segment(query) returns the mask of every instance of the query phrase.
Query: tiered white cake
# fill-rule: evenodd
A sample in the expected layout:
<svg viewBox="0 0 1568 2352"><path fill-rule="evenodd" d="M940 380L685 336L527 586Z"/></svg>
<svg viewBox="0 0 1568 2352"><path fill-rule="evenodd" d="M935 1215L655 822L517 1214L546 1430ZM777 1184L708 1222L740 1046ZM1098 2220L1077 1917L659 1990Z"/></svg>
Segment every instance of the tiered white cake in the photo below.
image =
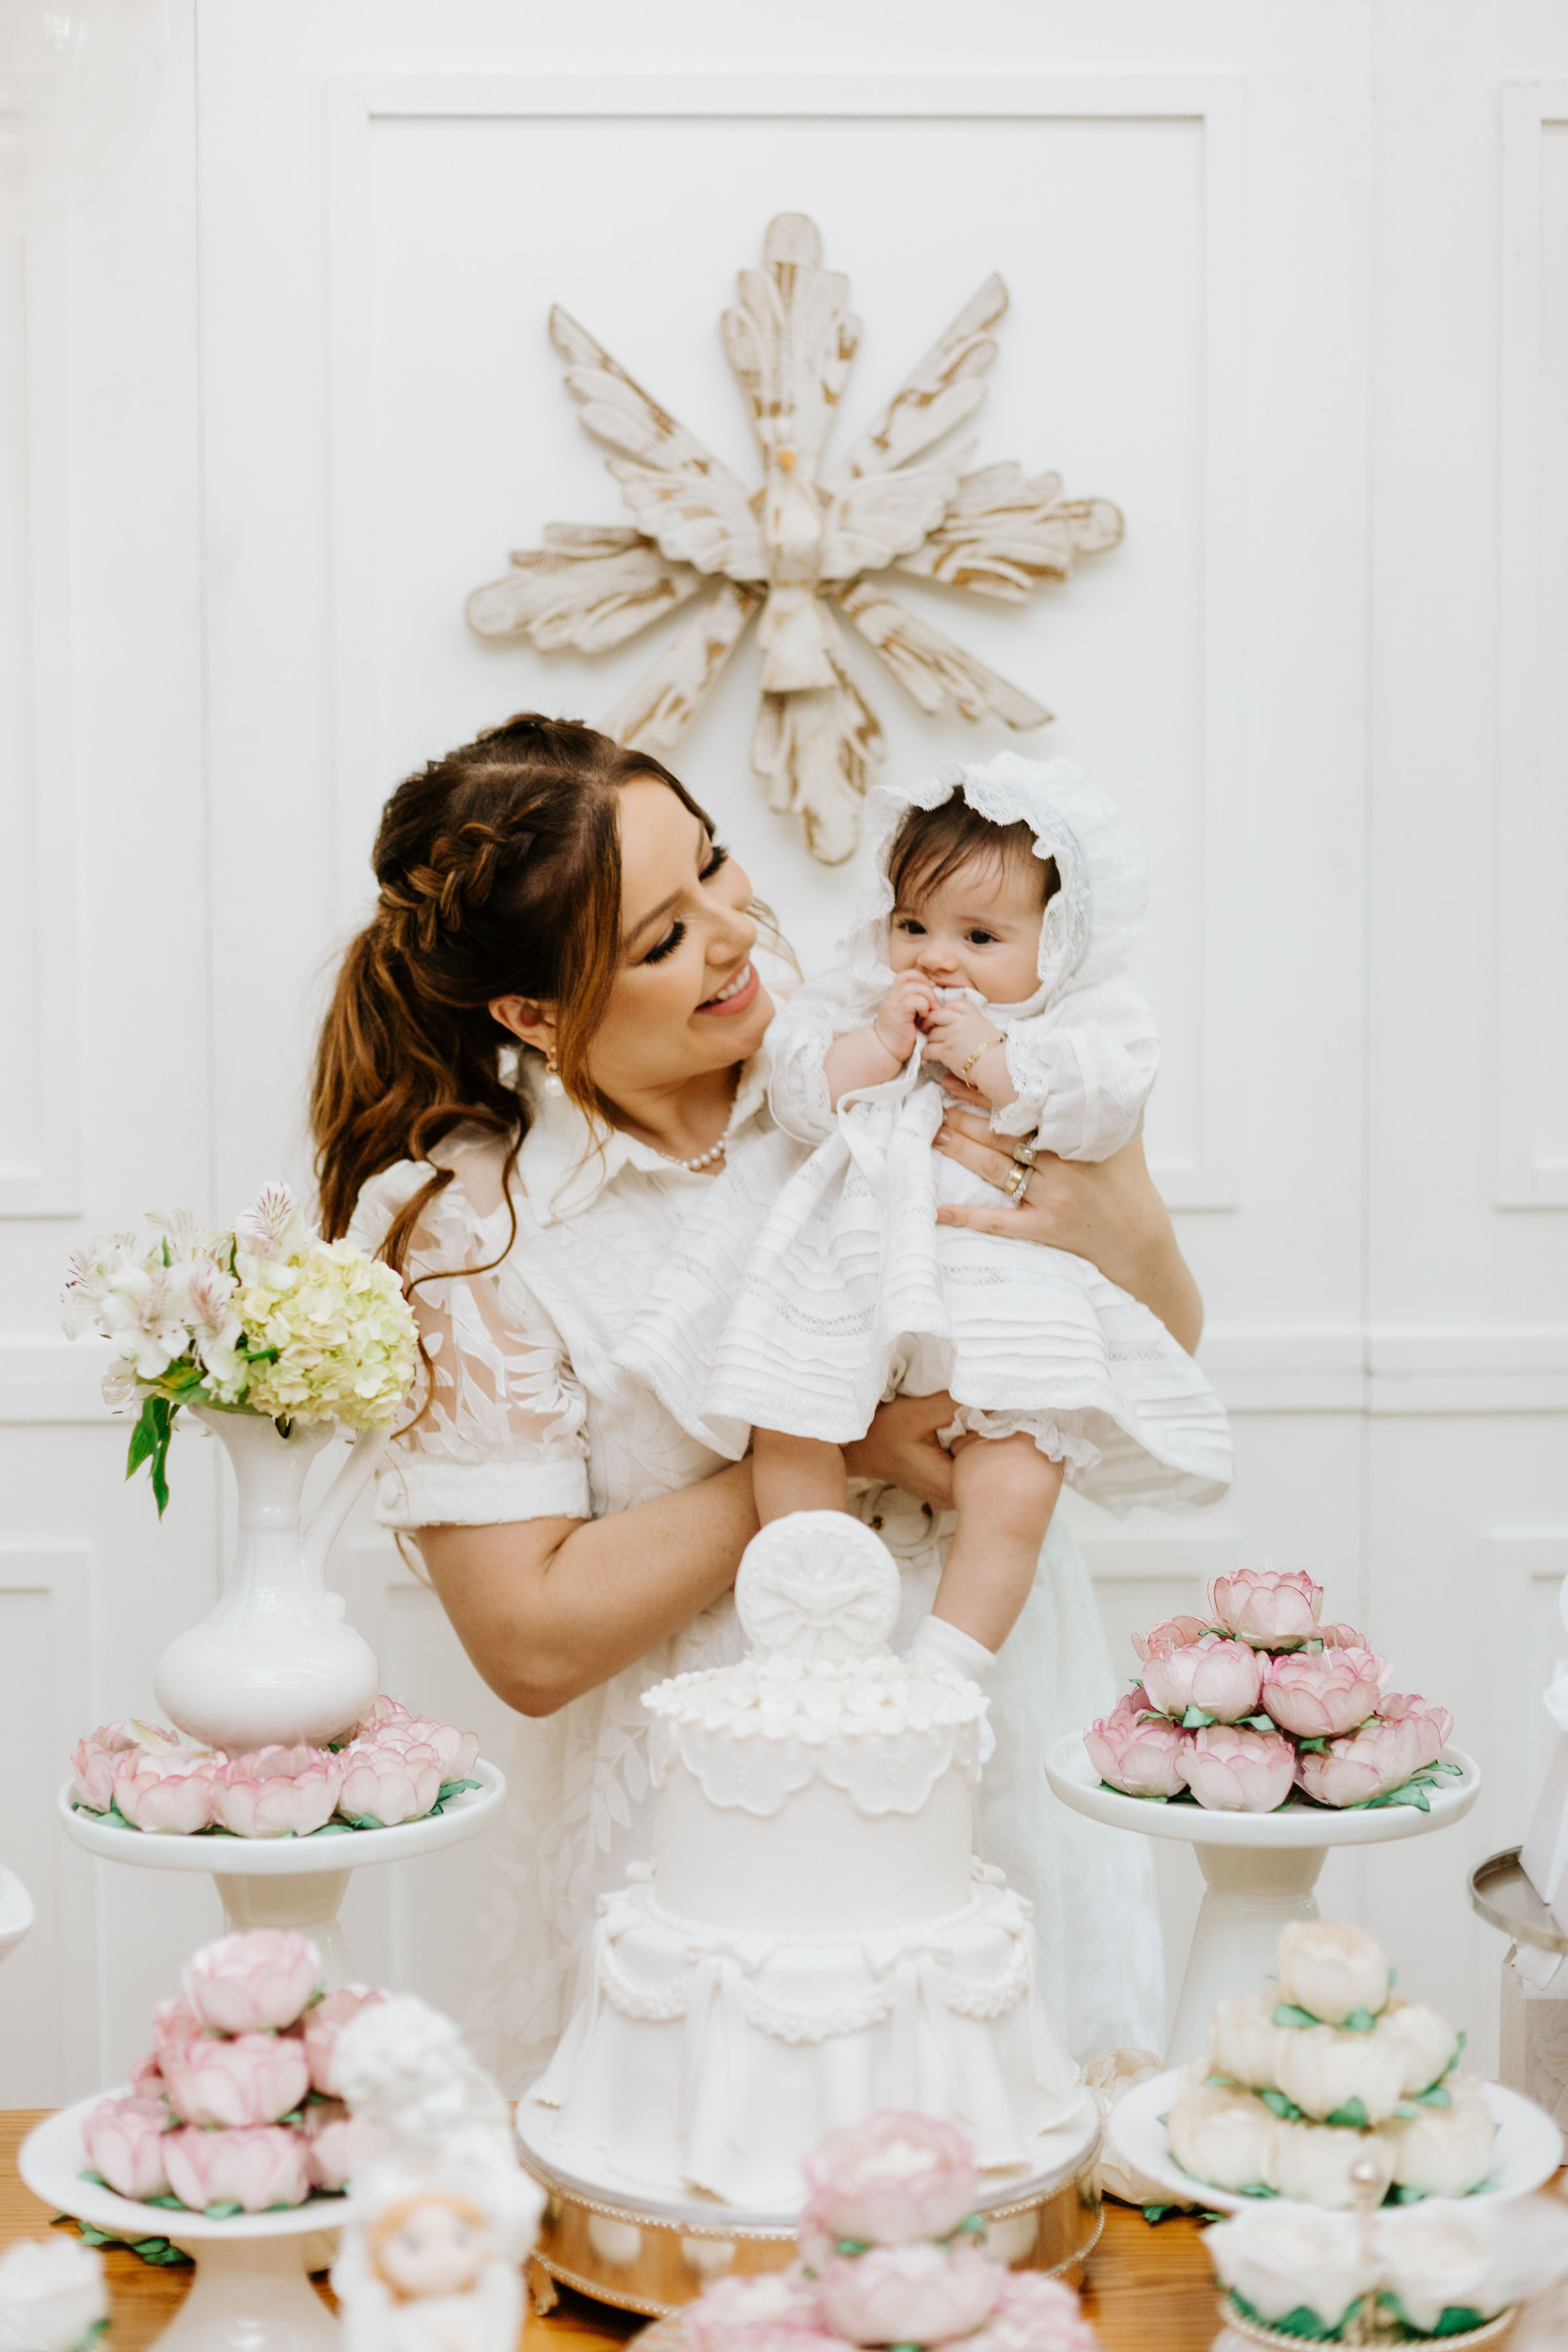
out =
<svg viewBox="0 0 1568 2352"><path fill-rule="evenodd" d="M750 2210L793 2210L805 2197L799 2160L831 2130L887 2105L949 2117L972 2136L984 2170L1021 2179L1049 2166L1042 2136L1081 2116L1086 2096L1041 2008L1029 1907L973 1854L972 1799L979 1779L986 1702L975 1685L953 1675L910 1666L887 1650L900 1598L897 1568L874 1534L846 1515L812 1512L774 1523L749 1547L735 1589L752 1654L733 1666L678 1676L647 1694L658 1804L652 1861L603 1904L577 2008L549 2071L519 2109L525 2147L607 2190L678 2200L702 2194Z"/></svg>

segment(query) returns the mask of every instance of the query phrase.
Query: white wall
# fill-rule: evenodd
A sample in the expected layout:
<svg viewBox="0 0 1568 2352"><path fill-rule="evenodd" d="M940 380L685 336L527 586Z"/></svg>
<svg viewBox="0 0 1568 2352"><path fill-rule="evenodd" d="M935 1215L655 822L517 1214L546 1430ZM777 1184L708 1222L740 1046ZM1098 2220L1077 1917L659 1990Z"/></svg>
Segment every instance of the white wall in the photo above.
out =
<svg viewBox="0 0 1568 2352"><path fill-rule="evenodd" d="M1156 905L1143 966L1166 1039L1150 1142L1210 1309L1205 1357L1237 1416L1239 1479L1222 1508L1190 1521L1079 1519L1118 1641L1238 1561L1310 1568L1416 1686L1446 1700L1491 1778L1473 1822L1324 1881L1388 1937L1407 1983L1489 2036L1500 1946L1465 1907L1469 1864L1521 1834L1548 1727L1535 1694L1559 1643L1554 1582L1568 1568L1568 1099L1566 695L1552 652L1568 608L1568 19L1558 7L1476 0L1059 0L797 2L773 17L711 0L551 12L483 0L174 0L160 118L130 173L48 237L0 250L0 749L10 818L0 1120L0 1665L9 1723L0 1849L39 1895L41 1927L0 1976L0 2104L43 2102L113 2074L216 1899L74 1853L49 1811L70 1738L104 1717L146 1708L155 1652L215 1588L224 1536L211 1449L182 1444L168 1522L121 1478L124 1430L101 1417L89 1363L54 1336L58 1269L70 1241L165 1202L226 1215L264 1175L305 1176L301 1080L321 971L364 900L373 814L405 769L514 708L604 709L647 649L590 664L481 646L464 630L462 596L552 519L615 520L617 498L563 391L542 319L559 299L723 456L752 468L715 317L774 210L810 210L866 323L849 409L864 417L990 268L1012 289L981 445L1124 506L1127 542L1025 612L930 608L1060 715L1037 743L1081 758L1129 806L1151 850ZM681 760L809 958L826 952L847 893L763 807L745 758L755 659L741 656ZM475 1867L461 1857L356 1886L351 1920L363 1969L459 2001ZM369 1528L349 1546L343 1580L395 1688L469 1721L495 1719L432 1604ZM895 771L994 738L925 725L867 665ZM1166 1856L1167 1923L1181 1950L1196 1872Z"/></svg>

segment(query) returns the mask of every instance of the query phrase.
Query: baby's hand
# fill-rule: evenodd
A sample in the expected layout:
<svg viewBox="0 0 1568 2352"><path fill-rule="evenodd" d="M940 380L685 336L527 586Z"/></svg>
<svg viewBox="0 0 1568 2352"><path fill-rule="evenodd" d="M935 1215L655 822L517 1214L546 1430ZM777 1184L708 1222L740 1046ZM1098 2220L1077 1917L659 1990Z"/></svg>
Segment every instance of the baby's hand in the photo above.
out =
<svg viewBox="0 0 1568 2352"><path fill-rule="evenodd" d="M970 1004L939 1004L926 1025L926 1050L930 1058L941 1064L956 1077L960 1076L987 1101L996 1107L1013 1099L1016 1093L1006 1065L1003 1034Z"/></svg>
<svg viewBox="0 0 1568 2352"><path fill-rule="evenodd" d="M900 975L882 1001L873 1024L874 1034L886 1052L901 1066L907 1062L931 1016L939 1010L938 1000L931 983L919 971L910 971Z"/></svg>

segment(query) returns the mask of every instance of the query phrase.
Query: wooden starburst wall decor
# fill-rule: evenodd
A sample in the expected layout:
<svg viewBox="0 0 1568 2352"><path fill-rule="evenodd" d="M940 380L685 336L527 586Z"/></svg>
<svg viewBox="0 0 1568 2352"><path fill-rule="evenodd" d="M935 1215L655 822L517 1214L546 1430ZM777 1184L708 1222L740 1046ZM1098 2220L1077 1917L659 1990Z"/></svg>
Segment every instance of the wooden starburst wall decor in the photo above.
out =
<svg viewBox="0 0 1568 2352"><path fill-rule="evenodd" d="M721 315L723 345L750 412L764 467L762 488L751 490L658 403L559 305L549 326L585 428L615 452L607 460L635 525L549 524L542 547L511 553L508 573L468 597L468 621L481 637L526 639L541 651L605 652L701 595L705 601L600 723L616 739L668 760L756 615L763 663L751 759L775 810L799 815L810 850L826 864L845 860L857 845L860 800L883 753L882 728L846 667L842 625L852 626L928 716L952 706L972 722L990 713L1016 730L1037 728L1052 714L897 600L885 578L889 572L1019 604L1044 581L1068 579L1075 556L1110 549L1123 534L1121 511L1106 499L1065 499L1058 474L1027 477L1011 461L966 471L974 443L938 455L938 446L981 405L1008 295L1000 276L991 275L841 460L823 472L824 449L858 350L861 324L849 310L847 278L821 268L821 235L805 215L782 214L767 228L762 267L739 273L739 302Z"/></svg>

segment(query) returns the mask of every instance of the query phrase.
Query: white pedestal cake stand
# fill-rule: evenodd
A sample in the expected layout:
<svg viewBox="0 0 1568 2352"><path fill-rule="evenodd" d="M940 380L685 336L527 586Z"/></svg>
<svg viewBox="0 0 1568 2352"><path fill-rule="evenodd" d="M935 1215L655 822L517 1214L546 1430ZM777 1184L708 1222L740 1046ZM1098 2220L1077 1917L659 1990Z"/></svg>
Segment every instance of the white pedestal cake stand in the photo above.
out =
<svg viewBox="0 0 1568 2352"><path fill-rule="evenodd" d="M353 1869L414 1859L463 1842L479 1833L494 1818L505 1796L505 1779L498 1768L481 1759L471 1771L481 1786L451 1798L440 1814L391 1828L278 1839L149 1834L73 1807L70 1782L58 1792L58 1808L68 1836L95 1856L145 1868L211 1874L223 1901L226 1932L268 1927L306 1931L321 1948L324 1986L330 1990L351 1978L350 1953L337 1916Z"/></svg>
<svg viewBox="0 0 1568 2352"><path fill-rule="evenodd" d="M1296 1793L1279 1811L1268 1814L1234 1813L1131 1798L1104 1787L1076 1732L1057 1742L1047 1755L1047 1776L1056 1796L1088 1819L1155 1837L1183 1841L1194 1846L1206 1883L1167 2051L1166 2064L1177 2066L1206 2047L1208 2012L1218 1999L1252 1992L1275 1973L1279 1929L1289 1920L1319 1916L1313 1890L1329 1848L1387 1843L1429 1834L1465 1818L1478 1800L1482 1776L1473 1758L1450 1747L1442 1759L1459 1768L1459 1775L1429 1790L1429 1811L1406 1805L1340 1812L1312 1805Z"/></svg>
<svg viewBox="0 0 1568 2352"><path fill-rule="evenodd" d="M751 2211L708 2198L664 2201L637 2188L569 2169L548 2146L552 2115L526 2095L518 2105L517 2134L522 2163L549 2196L533 2261L552 2280L617 2306L663 2319L678 2312L716 2278L784 2268L794 2260L800 2210ZM975 2209L987 2221L987 2252L1010 2266L1059 2273L1082 2262L1100 2236L1103 2215L1095 2173L1100 2137L1098 2110L1087 2096L1081 2113L1031 2143L1032 2170L1007 2181L983 2180Z"/></svg>
<svg viewBox="0 0 1568 2352"><path fill-rule="evenodd" d="M80 2126L98 2099L89 2098L51 2116L30 2134L20 2151L19 2167L26 2184L41 2200L100 2230L134 2240L163 2236L195 2259L197 2271L174 2320L157 2341L161 2352L338 2352L339 2325L310 2284L304 2259L308 2239L324 2228L336 2229L351 2217L350 2199L312 2200L300 2208L220 2220L127 2200L80 2177L88 2162Z"/></svg>

